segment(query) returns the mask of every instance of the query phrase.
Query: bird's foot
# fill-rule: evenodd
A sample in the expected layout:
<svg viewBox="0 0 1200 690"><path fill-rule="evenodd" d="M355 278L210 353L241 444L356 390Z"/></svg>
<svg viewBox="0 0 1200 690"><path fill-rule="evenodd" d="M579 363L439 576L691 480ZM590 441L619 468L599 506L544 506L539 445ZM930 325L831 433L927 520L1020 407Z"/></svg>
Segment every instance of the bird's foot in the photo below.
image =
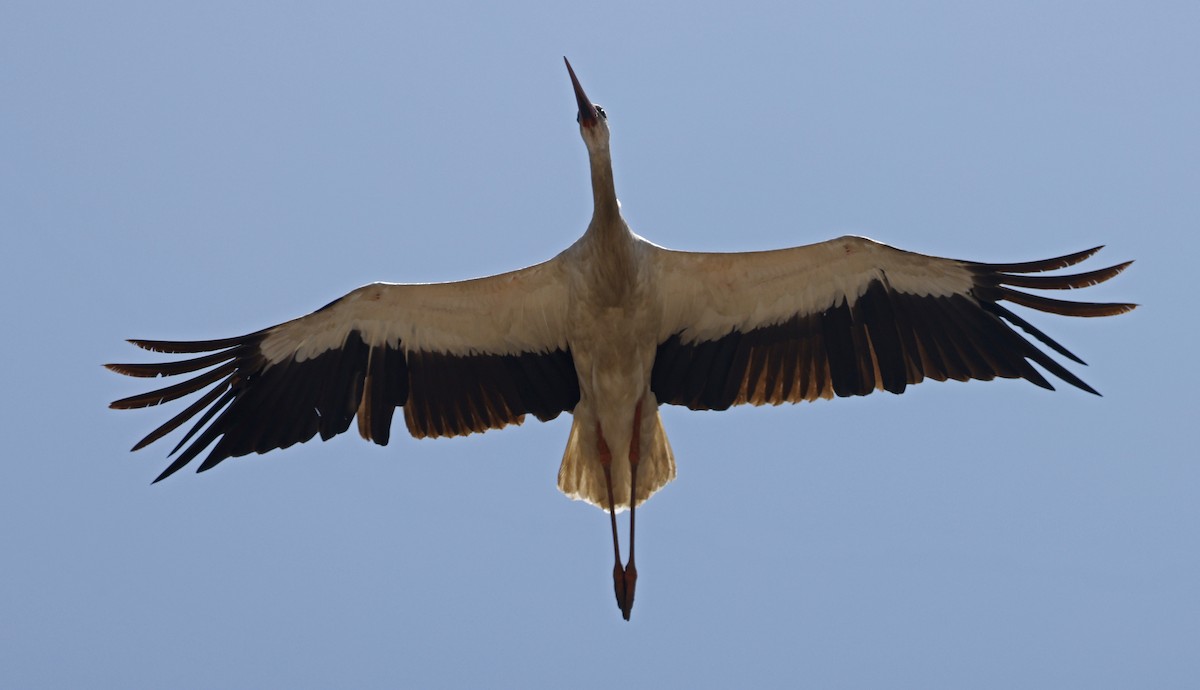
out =
<svg viewBox="0 0 1200 690"><path fill-rule="evenodd" d="M637 570L632 560L624 570L623 584L625 597L623 603L619 602L624 620L630 620L632 607L634 602L635 589L637 578Z"/></svg>
<svg viewBox="0 0 1200 690"><path fill-rule="evenodd" d="M626 585L626 572L619 562L614 565L613 574L614 588L618 606L622 611L627 620L629 616L624 614L626 610L626 594L627 590Z"/></svg>

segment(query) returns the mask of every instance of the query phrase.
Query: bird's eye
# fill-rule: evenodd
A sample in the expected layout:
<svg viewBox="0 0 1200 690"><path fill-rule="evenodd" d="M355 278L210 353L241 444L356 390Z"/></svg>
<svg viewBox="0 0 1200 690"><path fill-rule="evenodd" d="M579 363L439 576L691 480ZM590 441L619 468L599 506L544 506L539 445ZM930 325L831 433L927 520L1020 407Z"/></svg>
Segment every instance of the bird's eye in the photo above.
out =
<svg viewBox="0 0 1200 690"><path fill-rule="evenodd" d="M602 119L607 120L607 116L603 108L599 105L593 104L593 108L594 107L598 115ZM582 113L578 113L576 119L577 123L582 122Z"/></svg>

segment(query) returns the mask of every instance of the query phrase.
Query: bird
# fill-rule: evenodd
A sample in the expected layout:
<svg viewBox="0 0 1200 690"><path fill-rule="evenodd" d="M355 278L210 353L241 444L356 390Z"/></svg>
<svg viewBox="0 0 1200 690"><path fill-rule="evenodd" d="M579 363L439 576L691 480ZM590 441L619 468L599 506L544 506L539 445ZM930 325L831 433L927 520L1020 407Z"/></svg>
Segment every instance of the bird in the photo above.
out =
<svg viewBox="0 0 1200 690"><path fill-rule="evenodd" d="M146 351L189 356L154 363L106 364L108 370L134 377L192 375L181 382L110 403L116 409L143 408L202 394L132 447L140 450L195 419L169 455L175 457L153 482L172 476L207 450L196 471L204 472L229 459L341 434L354 423L361 438L386 446L397 409L414 438L459 436L522 423L527 414L545 422L567 412L572 418L557 484L565 495L595 505L608 513L614 550L613 588L621 616L630 620L638 576L635 560L636 508L676 477L676 462L658 410L664 404L704 410L867 395L877 390L897 394L922 381L1021 379L1054 390L1042 371L1085 392L1100 395L1045 350L1082 365L1084 361L1003 304L1064 316L1095 317L1128 313L1136 304L1065 301L1026 291L1080 289L1113 279L1133 262L1078 273L1043 275L1084 262L1103 247L1042 260L1014 263L983 263L922 255L855 235L774 251L703 253L670 250L636 236L622 216L614 183L608 114L588 98L568 59L564 58L577 105L577 123L588 152L594 211L583 236L554 258L520 270L458 282L406 284L376 282L360 287L307 315L238 337L195 341L129 340ZM629 510L628 558L622 562L616 514Z"/></svg>

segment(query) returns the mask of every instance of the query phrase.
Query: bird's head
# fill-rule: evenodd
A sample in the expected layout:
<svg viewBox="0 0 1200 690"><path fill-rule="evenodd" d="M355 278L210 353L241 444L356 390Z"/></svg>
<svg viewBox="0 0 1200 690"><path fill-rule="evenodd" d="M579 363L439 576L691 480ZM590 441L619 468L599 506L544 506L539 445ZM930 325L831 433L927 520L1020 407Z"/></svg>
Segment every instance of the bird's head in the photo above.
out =
<svg viewBox="0 0 1200 690"><path fill-rule="evenodd" d="M578 113L577 120L580 126L581 133L590 151L595 151L608 148L609 139L609 131L606 114L602 107L591 102L586 95L567 59L563 57L572 82L578 106Z"/></svg>

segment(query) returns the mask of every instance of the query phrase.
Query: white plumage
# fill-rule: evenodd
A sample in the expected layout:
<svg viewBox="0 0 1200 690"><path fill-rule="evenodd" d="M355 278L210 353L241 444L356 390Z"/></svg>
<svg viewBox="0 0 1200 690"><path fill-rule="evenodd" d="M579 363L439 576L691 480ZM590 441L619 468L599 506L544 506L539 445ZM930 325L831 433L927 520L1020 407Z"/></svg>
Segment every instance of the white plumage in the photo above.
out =
<svg viewBox="0 0 1200 690"><path fill-rule="evenodd" d="M403 409L407 428L414 437L460 435L521 422L527 413L545 421L567 411L574 416L558 479L561 491L610 511L633 508L675 477L675 462L657 410L661 403L720 410L736 404L775 404L904 389L923 380L1021 378L1052 388L1034 365L1081 389L1096 392L1008 324L1014 325L1063 357L1083 362L999 302L1006 300L1041 311L1076 316L1106 316L1130 310L1134 305L1068 302L1033 295L1013 288L1062 290L1089 286L1119 274L1129 263L1074 275L1033 276L1082 262L1099 248L1053 259L1017 264L984 264L924 256L854 236L778 251L726 254L677 252L654 245L633 234L621 217L613 183L606 114L587 99L572 70L581 132L589 151L595 206L586 234L557 257L529 268L475 280L434 284L369 284L311 314L246 336L211 341L132 341L146 350L207 355L161 363L106 365L125 375L151 377L201 372L183 383L113 402L116 409L155 405L207 389L198 399L135 445L135 451L195 418L195 423L171 453L180 453L158 479L171 475L207 449L201 472L226 459L340 434L356 419L362 437L386 445L395 409ZM613 516L616 600L628 619L636 583L631 522L629 563L622 566Z"/></svg>

